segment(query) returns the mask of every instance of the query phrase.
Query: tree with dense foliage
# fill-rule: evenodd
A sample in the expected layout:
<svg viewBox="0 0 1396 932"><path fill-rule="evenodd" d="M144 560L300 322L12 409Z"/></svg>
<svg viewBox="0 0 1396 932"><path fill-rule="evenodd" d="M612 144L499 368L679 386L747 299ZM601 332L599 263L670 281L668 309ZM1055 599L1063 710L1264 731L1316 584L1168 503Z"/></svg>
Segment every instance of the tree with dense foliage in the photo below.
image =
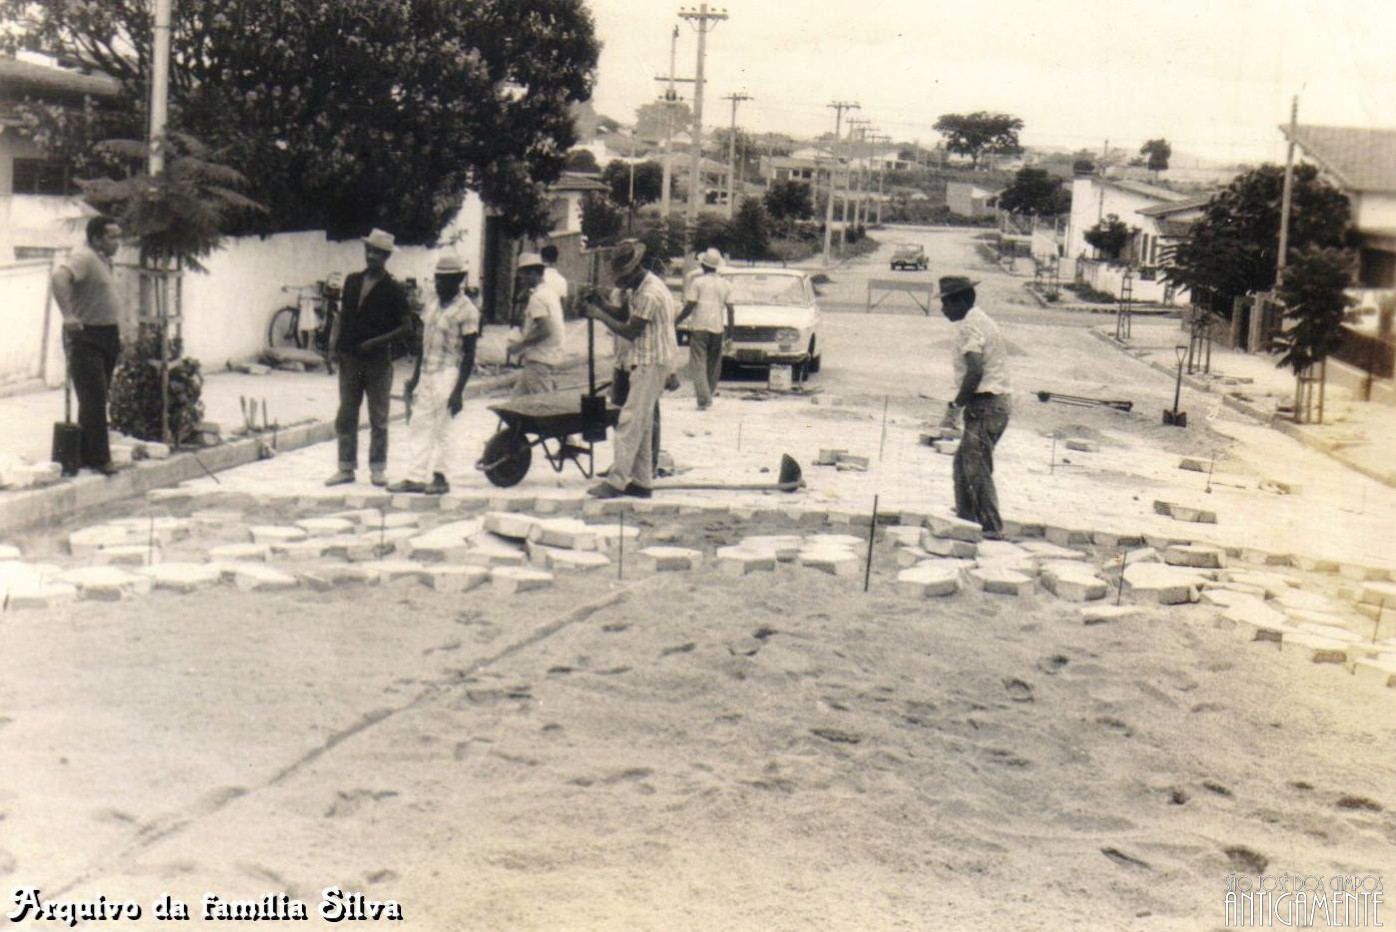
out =
<svg viewBox="0 0 1396 932"><path fill-rule="evenodd" d="M565 170L592 174L601 172L601 168L592 152L586 149L577 149L568 153Z"/></svg>
<svg viewBox="0 0 1396 932"><path fill-rule="evenodd" d="M787 224L792 221L812 218L814 210L810 187L807 183L793 180L775 181L769 187L764 197L764 205L770 217L779 223Z"/></svg>
<svg viewBox="0 0 1396 932"><path fill-rule="evenodd" d="M1069 212L1071 207L1071 193L1065 187L1061 179L1053 177L1045 169L1025 167L1015 173L1012 183L999 197L1000 208L1011 213L1044 216L1054 216Z"/></svg>
<svg viewBox="0 0 1396 932"><path fill-rule="evenodd" d="M982 157L986 155L1014 155L1023 152L1018 136L1024 125L1023 120L1007 114L978 111L966 115L956 114L945 114L938 119L933 128L945 138L945 144L948 151L970 157L974 168L978 168Z"/></svg>
<svg viewBox="0 0 1396 932"><path fill-rule="evenodd" d="M1108 261L1118 261L1125 246L1136 231L1129 227L1114 214L1108 214L1094 226L1086 230L1083 235L1086 242L1097 250L1102 258Z"/></svg>
<svg viewBox="0 0 1396 932"><path fill-rule="evenodd" d="M767 258L770 253L770 218L761 200L752 198L742 200L731 223L731 256L735 258L757 261Z"/></svg>
<svg viewBox="0 0 1396 932"><path fill-rule="evenodd" d="M625 226L625 216L606 197L598 192L587 192L582 201L581 210L581 231L589 247L608 244L618 238Z"/></svg>
<svg viewBox="0 0 1396 932"><path fill-rule="evenodd" d="M1310 245L1299 251L1287 266L1283 282L1277 290L1286 318L1294 323L1279 337L1284 348L1279 364L1290 368L1298 375L1322 361L1338 349L1344 316L1355 301L1344 292L1352 283L1353 254L1348 250Z"/></svg>
<svg viewBox="0 0 1396 932"><path fill-rule="evenodd" d="M633 205L630 197L632 164L621 160L614 160L607 164L601 175L601 181L609 186L611 200L616 204L623 207L639 206L657 201L662 197L663 169L659 162L649 160L633 164Z"/></svg>
<svg viewBox="0 0 1396 932"><path fill-rule="evenodd" d="M575 140L570 106L590 96L599 53L593 20L582 0L476 0L464 4L431 0L182 0L173 7L170 125L223 152L226 163L250 179L249 195L269 207L270 215L250 221L239 232L323 228L336 237L356 236L377 225L391 230L405 243L431 243L459 207L468 188L497 210L508 233L540 233L548 226L544 186L557 178ZM0 0L0 17L16 25L4 40L12 47L37 48L106 71L123 84L123 127L101 127L110 136L141 136L152 53L149 4L134 0ZM69 134L31 108L37 135Z"/></svg>
<svg viewBox="0 0 1396 932"><path fill-rule="evenodd" d="M1177 245L1164 277L1177 285L1214 294L1223 308L1229 308L1235 297L1272 290L1275 284L1284 171L1283 166L1265 165L1236 177L1229 186L1212 197L1201 218L1191 225L1186 239ZM1345 247L1350 208L1347 196L1320 178L1314 165L1295 165L1289 231L1289 250L1297 253L1310 246L1340 248Z"/></svg>
<svg viewBox="0 0 1396 932"><path fill-rule="evenodd" d="M691 109L687 103L680 101L669 103L657 101L641 105L636 111L634 133L636 137L648 140L660 140L664 138L667 127L670 134L677 134L688 130L692 126L693 117Z"/></svg>
<svg viewBox="0 0 1396 932"><path fill-rule="evenodd" d="M1140 147L1139 154L1147 159L1145 166L1157 175L1168 169L1172 152L1171 145L1163 138L1149 140Z"/></svg>

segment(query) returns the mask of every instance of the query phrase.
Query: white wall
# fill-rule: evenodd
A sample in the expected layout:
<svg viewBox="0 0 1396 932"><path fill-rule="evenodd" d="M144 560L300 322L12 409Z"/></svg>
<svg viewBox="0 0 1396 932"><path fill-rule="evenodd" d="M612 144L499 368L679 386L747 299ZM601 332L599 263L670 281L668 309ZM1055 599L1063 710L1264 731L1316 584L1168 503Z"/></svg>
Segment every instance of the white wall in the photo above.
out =
<svg viewBox="0 0 1396 932"><path fill-rule="evenodd" d="M0 342L0 386L37 378L47 357L46 375L50 385L62 385L63 371L58 333L61 328L61 316L55 304L47 309L49 337L45 343L45 320L51 264L47 261L31 261L21 263L0 265L0 325L5 337Z"/></svg>
<svg viewBox="0 0 1396 932"><path fill-rule="evenodd" d="M1353 217L1353 226L1360 231L1388 231L1396 229L1396 193L1374 193L1368 192L1354 197L1356 202Z"/></svg>
<svg viewBox="0 0 1396 932"><path fill-rule="evenodd" d="M1118 297L1121 293L1125 267L1092 260L1081 260L1077 264L1080 276L1085 283L1098 290ZM1176 288L1170 301L1165 302L1166 284L1160 276L1152 281L1142 280L1137 273L1132 279L1131 300L1138 302L1180 305L1188 303L1187 288Z"/></svg>
<svg viewBox="0 0 1396 932"><path fill-rule="evenodd" d="M1085 232L1096 225L1104 217L1114 214L1129 227L1145 227L1147 219L1136 214L1139 209L1158 205L1169 201L1121 189L1107 183L1100 183L1092 176L1078 176L1072 182L1072 206L1066 244L1067 256L1095 258L1095 250L1084 239Z"/></svg>

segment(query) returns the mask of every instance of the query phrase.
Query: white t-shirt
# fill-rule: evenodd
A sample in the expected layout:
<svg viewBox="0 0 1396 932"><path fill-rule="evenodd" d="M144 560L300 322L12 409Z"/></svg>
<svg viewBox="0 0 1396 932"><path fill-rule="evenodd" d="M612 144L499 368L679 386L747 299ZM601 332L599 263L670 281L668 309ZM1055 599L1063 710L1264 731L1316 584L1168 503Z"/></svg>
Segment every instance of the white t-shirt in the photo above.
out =
<svg viewBox="0 0 1396 932"><path fill-rule="evenodd" d="M543 284L553 289L561 301L567 301L569 289L569 284L567 280L556 268L550 266L545 268L543 275Z"/></svg>
<svg viewBox="0 0 1396 932"><path fill-rule="evenodd" d="M551 320L550 334L542 341L526 348L521 357L526 362L534 362L557 366L565 361L565 320L560 298L554 290L545 284L539 284L531 293L525 312L525 333L529 322L535 319Z"/></svg>
<svg viewBox="0 0 1396 932"><path fill-rule="evenodd" d="M1006 344L995 322L981 309L973 307L962 320L953 324L955 330L953 367L955 381L951 395L957 393L968 369L964 357L966 353L980 353L984 360L984 373L975 393L989 393L1008 396L1012 392L1007 359L1008 354Z"/></svg>
<svg viewBox="0 0 1396 932"><path fill-rule="evenodd" d="M732 289L731 281L715 273L704 273L693 279L688 288L686 299L697 302L694 311L687 321L692 330L713 333L721 333L725 330L726 310Z"/></svg>

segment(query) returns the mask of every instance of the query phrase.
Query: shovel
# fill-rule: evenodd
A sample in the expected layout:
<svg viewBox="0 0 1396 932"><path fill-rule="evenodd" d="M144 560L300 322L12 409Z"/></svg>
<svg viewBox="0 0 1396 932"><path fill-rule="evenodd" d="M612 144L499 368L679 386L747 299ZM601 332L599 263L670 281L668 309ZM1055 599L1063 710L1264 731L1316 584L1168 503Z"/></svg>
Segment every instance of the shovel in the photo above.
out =
<svg viewBox="0 0 1396 932"><path fill-rule="evenodd" d="M802 471L798 463L789 454L783 454L777 481L762 483L736 483L665 481L654 483L654 491L687 490L729 490L733 491L772 490L792 492L805 487Z"/></svg>

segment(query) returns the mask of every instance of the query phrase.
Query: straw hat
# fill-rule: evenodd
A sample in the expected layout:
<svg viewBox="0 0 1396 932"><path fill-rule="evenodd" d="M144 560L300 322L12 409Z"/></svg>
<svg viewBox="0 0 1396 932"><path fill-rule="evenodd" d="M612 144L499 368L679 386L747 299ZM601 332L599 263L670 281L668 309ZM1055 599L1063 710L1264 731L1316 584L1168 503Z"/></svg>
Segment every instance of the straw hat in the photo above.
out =
<svg viewBox="0 0 1396 932"><path fill-rule="evenodd" d="M374 228L368 236L362 239L367 246L389 253L393 252L395 247L395 236L392 234L378 228Z"/></svg>

